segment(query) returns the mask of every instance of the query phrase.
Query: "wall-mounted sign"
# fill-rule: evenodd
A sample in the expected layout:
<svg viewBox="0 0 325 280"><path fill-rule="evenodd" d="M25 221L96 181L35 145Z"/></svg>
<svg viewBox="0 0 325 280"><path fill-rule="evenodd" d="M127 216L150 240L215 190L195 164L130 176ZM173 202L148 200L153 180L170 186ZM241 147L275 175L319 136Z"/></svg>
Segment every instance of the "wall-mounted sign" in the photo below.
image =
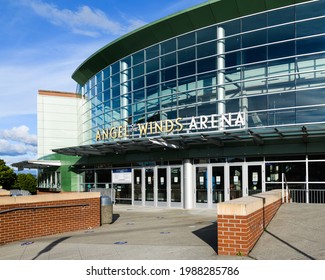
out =
<svg viewBox="0 0 325 280"><path fill-rule="evenodd" d="M115 184L131 184L132 182L132 170L130 169L116 169L112 170L112 183Z"/></svg>
<svg viewBox="0 0 325 280"><path fill-rule="evenodd" d="M169 119L152 122L121 126L102 129L99 129L96 134L96 141L103 141L113 139L122 139L129 138L133 131L140 137L144 137L158 135L161 133L167 133L177 132L178 134L199 132L203 130L206 131L212 130L213 131L224 129L246 128L246 115L242 112L237 113L215 114L205 116L205 115L196 117L184 118L179 118L172 120Z"/></svg>

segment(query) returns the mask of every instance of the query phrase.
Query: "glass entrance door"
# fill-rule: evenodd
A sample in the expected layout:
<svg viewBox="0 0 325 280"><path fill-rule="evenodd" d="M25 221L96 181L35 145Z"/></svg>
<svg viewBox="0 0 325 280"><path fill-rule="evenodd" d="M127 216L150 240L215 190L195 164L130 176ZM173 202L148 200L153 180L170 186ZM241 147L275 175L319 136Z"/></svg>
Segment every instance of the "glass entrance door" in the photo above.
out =
<svg viewBox="0 0 325 280"><path fill-rule="evenodd" d="M196 205L200 204L207 208L208 204L208 183L207 176L208 170L207 172L207 167L196 167Z"/></svg>
<svg viewBox="0 0 325 280"><path fill-rule="evenodd" d="M137 205L142 205L142 200L143 202L142 195L142 170L140 169L134 169L134 204Z"/></svg>
<svg viewBox="0 0 325 280"><path fill-rule="evenodd" d="M212 169L212 203L219 203L224 201L225 199L225 190L224 192L225 185L224 166L213 166Z"/></svg>
<svg viewBox="0 0 325 280"><path fill-rule="evenodd" d="M168 181L167 174L167 168L158 168L158 206L163 207L167 207L167 185Z"/></svg>
<svg viewBox="0 0 325 280"><path fill-rule="evenodd" d="M170 180L171 178L170 187L170 206L173 207L182 207L182 184L181 167L171 167L170 170Z"/></svg>
<svg viewBox="0 0 325 280"><path fill-rule="evenodd" d="M154 206L154 171L151 167L150 169L145 169L145 202L146 206Z"/></svg>
<svg viewBox="0 0 325 280"><path fill-rule="evenodd" d="M229 167L229 172L230 192L230 200L242 197L243 195L243 166L241 165L232 165L230 166Z"/></svg>
<svg viewBox="0 0 325 280"><path fill-rule="evenodd" d="M133 171L133 204L136 205L148 206L163 207L183 207L183 201L182 196L183 192L182 173L182 166L157 166L155 167L146 167L135 169Z"/></svg>
<svg viewBox="0 0 325 280"><path fill-rule="evenodd" d="M263 178L262 165L258 164L259 165L248 165L248 193L249 195L253 195L257 193L261 193L263 188Z"/></svg>

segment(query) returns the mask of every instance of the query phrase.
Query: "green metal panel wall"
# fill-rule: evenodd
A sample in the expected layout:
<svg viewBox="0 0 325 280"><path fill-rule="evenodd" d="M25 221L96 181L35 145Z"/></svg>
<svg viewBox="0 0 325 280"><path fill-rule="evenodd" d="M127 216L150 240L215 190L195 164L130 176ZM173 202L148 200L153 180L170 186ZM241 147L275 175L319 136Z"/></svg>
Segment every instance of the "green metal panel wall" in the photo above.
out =
<svg viewBox="0 0 325 280"><path fill-rule="evenodd" d="M80 159L79 157L62 155L58 154L53 154L46 156L41 158L41 159L46 160L60 160L62 164L62 166L56 169L58 170L55 171L60 171L61 175L61 188L63 192L79 191L78 190L78 174L70 167L73 165ZM53 167L49 169L53 171Z"/></svg>

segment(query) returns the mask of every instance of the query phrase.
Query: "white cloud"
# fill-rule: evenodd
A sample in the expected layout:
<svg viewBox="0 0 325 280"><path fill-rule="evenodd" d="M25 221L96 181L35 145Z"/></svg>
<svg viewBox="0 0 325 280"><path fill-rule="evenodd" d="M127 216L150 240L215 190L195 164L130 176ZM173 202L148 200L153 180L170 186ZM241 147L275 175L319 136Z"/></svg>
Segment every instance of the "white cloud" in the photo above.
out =
<svg viewBox="0 0 325 280"><path fill-rule="evenodd" d="M0 158L5 160L7 164L11 165L10 164L24 160L28 160L32 158L37 158L37 136L29 133L29 129L27 126L23 125L18 127L13 127L12 129L8 129L0 131Z"/></svg>
<svg viewBox="0 0 325 280"><path fill-rule="evenodd" d="M13 142L2 139L0 139L0 155L13 156L18 155L22 155L30 153L36 154L37 152L37 147L33 145L30 145L22 143Z"/></svg>
<svg viewBox="0 0 325 280"><path fill-rule="evenodd" d="M6 140L14 141L19 142L30 145L32 145L36 146L37 144L37 136L35 135L31 135L29 132L29 127L28 127L24 125L17 127L13 127L11 130L7 129L0 132L0 137ZM21 146L19 146L19 149L21 149ZM1 142L1 138L0 140ZM0 148L1 150L1 146Z"/></svg>
<svg viewBox="0 0 325 280"><path fill-rule="evenodd" d="M0 75L1 79L0 92L0 117L16 116L36 113L37 97L38 89L68 91L74 92L76 88L76 83L71 79L71 75L75 70L84 60L106 44L119 36L111 33L118 33L127 32L144 24L142 21L128 17L120 18L122 24L109 20L105 13L100 10L84 6L76 10L60 9L56 6L39 0L21 0L15 3L24 3L24 11L28 5L38 15L57 25L63 26L76 33L81 33L89 35L102 35L99 39L84 38L85 40L76 41L69 37L69 39L63 34L55 37L51 36L45 37L39 42L35 42L35 45L25 44L21 44L19 48L11 48L2 50L2 58L0 66Z"/></svg>
<svg viewBox="0 0 325 280"><path fill-rule="evenodd" d="M125 20L122 24L109 18L103 11L85 5L76 9L78 10L60 9L56 5L37 0L27 1L23 1L24 4L28 6L38 15L46 19L54 25L66 27L74 33L94 37L98 37L103 34L118 35L122 35L145 24L142 20L134 19Z"/></svg>

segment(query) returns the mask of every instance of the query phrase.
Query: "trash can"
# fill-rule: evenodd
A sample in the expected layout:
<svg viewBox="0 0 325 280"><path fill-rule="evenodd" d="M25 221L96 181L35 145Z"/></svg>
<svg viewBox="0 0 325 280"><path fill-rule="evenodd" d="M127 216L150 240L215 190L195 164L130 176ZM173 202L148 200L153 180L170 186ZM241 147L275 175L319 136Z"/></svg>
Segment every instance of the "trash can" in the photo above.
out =
<svg viewBox="0 0 325 280"><path fill-rule="evenodd" d="M110 197L108 196L101 196L101 200L100 198L101 204L101 224L108 224L112 223L113 219L113 205Z"/></svg>

